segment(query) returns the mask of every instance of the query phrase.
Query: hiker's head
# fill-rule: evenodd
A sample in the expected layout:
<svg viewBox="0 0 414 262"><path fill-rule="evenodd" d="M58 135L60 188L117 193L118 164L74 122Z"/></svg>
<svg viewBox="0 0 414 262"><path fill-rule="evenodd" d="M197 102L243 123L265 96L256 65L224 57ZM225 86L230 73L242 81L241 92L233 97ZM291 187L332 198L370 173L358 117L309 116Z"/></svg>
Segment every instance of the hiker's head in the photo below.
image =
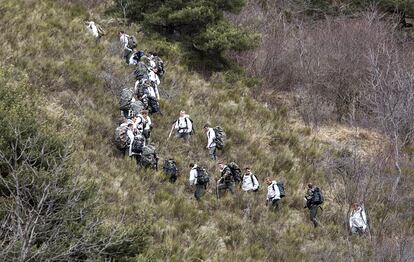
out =
<svg viewBox="0 0 414 262"><path fill-rule="evenodd" d="M265 182L267 183L265 184L271 185L272 184L272 180L271 177L266 177Z"/></svg>
<svg viewBox="0 0 414 262"><path fill-rule="evenodd" d="M194 163L190 163L189 166L189 168L192 168L196 165Z"/></svg>
<svg viewBox="0 0 414 262"><path fill-rule="evenodd" d="M203 128L205 128L203 129L207 132L210 127L211 126L207 123L206 123Z"/></svg>
<svg viewBox="0 0 414 262"><path fill-rule="evenodd" d="M313 188L313 184L312 183L308 183L307 186L310 190L311 189Z"/></svg>
<svg viewBox="0 0 414 262"><path fill-rule="evenodd" d="M220 161L219 163L218 161L218 166L220 170L223 170L225 166L224 162Z"/></svg>
<svg viewBox="0 0 414 262"><path fill-rule="evenodd" d="M359 204L357 203L353 203L351 206L353 210L356 210L359 206Z"/></svg>
<svg viewBox="0 0 414 262"><path fill-rule="evenodd" d="M245 169L246 175L250 175L251 173L251 168L250 167L246 167Z"/></svg>
<svg viewBox="0 0 414 262"><path fill-rule="evenodd" d="M148 115L148 110L142 110L141 112L142 116L147 117Z"/></svg>
<svg viewBox="0 0 414 262"><path fill-rule="evenodd" d="M184 117L186 113L183 109L181 112L180 110L180 117Z"/></svg>
<svg viewBox="0 0 414 262"><path fill-rule="evenodd" d="M119 31L119 35L121 36L122 35L126 33L123 31Z"/></svg>

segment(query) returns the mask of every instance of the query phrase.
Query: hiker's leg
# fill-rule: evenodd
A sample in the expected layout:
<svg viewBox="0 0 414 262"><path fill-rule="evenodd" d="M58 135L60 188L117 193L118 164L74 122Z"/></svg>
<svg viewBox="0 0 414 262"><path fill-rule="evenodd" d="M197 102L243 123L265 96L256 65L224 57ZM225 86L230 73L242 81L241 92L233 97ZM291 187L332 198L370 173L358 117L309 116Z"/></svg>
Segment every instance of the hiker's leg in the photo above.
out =
<svg viewBox="0 0 414 262"><path fill-rule="evenodd" d="M316 227L319 225L319 224L316 218L317 214L318 206L316 205L312 205L310 208L310 219L313 223L315 228Z"/></svg>
<svg viewBox="0 0 414 262"><path fill-rule="evenodd" d="M279 205L278 206L279 199L273 199L271 205L271 209L274 211L278 209Z"/></svg>
<svg viewBox="0 0 414 262"><path fill-rule="evenodd" d="M229 191L233 194L234 194L235 190L235 186L234 182L231 182L227 184L227 187Z"/></svg>
<svg viewBox="0 0 414 262"><path fill-rule="evenodd" d="M205 189L204 185L196 185L195 198L199 201L204 194Z"/></svg>
<svg viewBox="0 0 414 262"><path fill-rule="evenodd" d="M217 189L219 196L222 196L224 190L225 191L227 189L227 185L224 183L220 183L217 185Z"/></svg>
<svg viewBox="0 0 414 262"><path fill-rule="evenodd" d="M183 132L182 137L186 144L187 143L189 142L189 134L188 133L184 133Z"/></svg>
<svg viewBox="0 0 414 262"><path fill-rule="evenodd" d="M171 175L169 180L171 184L172 183L175 183L177 179L177 176L175 175Z"/></svg>
<svg viewBox="0 0 414 262"><path fill-rule="evenodd" d="M216 160L216 147L210 147L209 149L209 153L210 157L212 160Z"/></svg>
<svg viewBox="0 0 414 262"><path fill-rule="evenodd" d="M129 59L130 53L133 51L127 50L129 49L124 49L124 58L127 64L129 64Z"/></svg>

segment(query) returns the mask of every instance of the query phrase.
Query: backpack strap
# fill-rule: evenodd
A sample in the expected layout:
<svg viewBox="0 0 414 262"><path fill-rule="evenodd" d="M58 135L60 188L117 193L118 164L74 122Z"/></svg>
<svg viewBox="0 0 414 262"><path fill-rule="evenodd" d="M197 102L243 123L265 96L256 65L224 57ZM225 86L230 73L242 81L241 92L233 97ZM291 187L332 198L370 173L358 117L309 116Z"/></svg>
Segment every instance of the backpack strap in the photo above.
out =
<svg viewBox="0 0 414 262"><path fill-rule="evenodd" d="M251 181L253 185L254 186L255 186L254 179L255 178L252 178L256 176L253 174L251 174Z"/></svg>

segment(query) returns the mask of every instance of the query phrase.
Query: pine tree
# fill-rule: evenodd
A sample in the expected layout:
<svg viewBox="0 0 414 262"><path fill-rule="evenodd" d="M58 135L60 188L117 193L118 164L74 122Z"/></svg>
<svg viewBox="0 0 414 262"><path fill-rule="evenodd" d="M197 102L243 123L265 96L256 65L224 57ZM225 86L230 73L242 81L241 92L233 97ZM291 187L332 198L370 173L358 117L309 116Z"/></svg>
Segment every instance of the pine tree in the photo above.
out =
<svg viewBox="0 0 414 262"><path fill-rule="evenodd" d="M253 47L258 43L259 35L240 28L230 23L225 17L225 13L237 13L245 6L245 0L168 0L163 1L159 0L152 1L146 0L131 0L126 15L131 21L143 22L145 28L155 31L175 40L181 41L190 47L205 53L219 55L226 50L245 50Z"/></svg>

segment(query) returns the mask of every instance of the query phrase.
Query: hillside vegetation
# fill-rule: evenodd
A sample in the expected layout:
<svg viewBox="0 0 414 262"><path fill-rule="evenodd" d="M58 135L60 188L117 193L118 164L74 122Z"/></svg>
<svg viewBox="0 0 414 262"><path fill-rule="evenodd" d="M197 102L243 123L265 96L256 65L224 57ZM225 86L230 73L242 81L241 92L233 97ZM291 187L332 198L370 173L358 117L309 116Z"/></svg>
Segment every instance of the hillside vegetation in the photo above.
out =
<svg viewBox="0 0 414 262"><path fill-rule="evenodd" d="M412 163L403 164L402 186L393 192L392 161L385 161L379 166L377 157L367 158L357 153L356 145L367 138L359 133L349 141L352 145L333 145L319 140L310 127L295 124L285 103L268 106L258 94L260 81L245 75L243 69L233 64L222 72L213 72L207 77L191 70L187 46L159 35L150 35L141 24L124 25L122 20L105 13L112 3L97 4L93 1L43 1L3 0L0 4L0 102L0 172L0 258L4 261L267 261L408 261L413 258L413 248ZM152 136L161 160L172 157L177 160L182 174L176 184L170 184L162 172L136 170L135 161L119 154L112 142L114 130L119 121L118 96L121 89L134 84L133 69L123 63L117 32L122 29L137 36L139 49L157 50L166 63L166 74L160 86L162 115L153 115L154 131ZM206 139L201 126L206 122L224 127L228 137L225 150L219 153L220 159L251 166L262 184L258 194L238 193L216 200L215 183L211 183L204 199L199 203L195 201L192 189L187 186L189 162L196 162L207 167L213 177L219 176L214 162L209 161L205 147ZM368 207L372 228L371 236L363 238L348 235L346 218L350 203L363 200ZM313 228L303 202L304 186L309 180L323 188L326 199L323 210L319 215L323 227ZM194 120L196 132L189 145L167 137L172 123L184 108ZM287 193L278 212L269 212L265 205L266 187L263 180L267 175L285 181ZM108 33L97 43L84 27L83 20L94 18ZM19 159L13 158L26 150L25 141L30 141L30 150ZM270 101L276 97L272 94L265 99ZM383 151L390 150L387 143Z"/></svg>

